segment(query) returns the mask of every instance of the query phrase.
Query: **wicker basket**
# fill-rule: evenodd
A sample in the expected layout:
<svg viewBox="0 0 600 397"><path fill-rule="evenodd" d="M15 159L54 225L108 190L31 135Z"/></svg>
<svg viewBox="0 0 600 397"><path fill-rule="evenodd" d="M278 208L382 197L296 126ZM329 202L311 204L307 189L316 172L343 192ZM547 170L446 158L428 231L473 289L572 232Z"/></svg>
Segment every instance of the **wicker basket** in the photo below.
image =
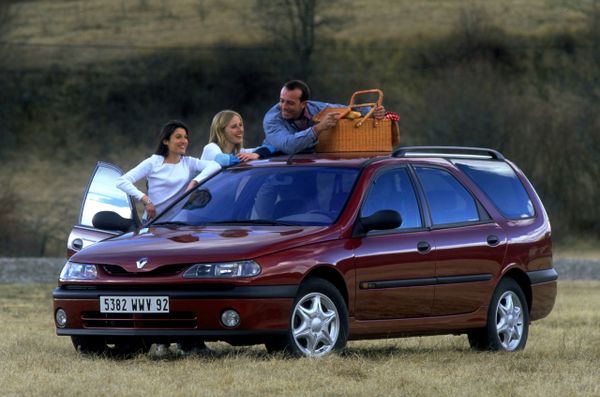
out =
<svg viewBox="0 0 600 397"><path fill-rule="evenodd" d="M378 89L358 91L352 95L348 108L371 107L370 111L362 118L356 119L351 119L341 118L333 128L322 131L319 137L319 141L316 147L316 151L321 153L338 152L390 152L394 146L399 144L400 136L399 127L397 122L388 119L376 120L370 116L376 107L381 105L383 98L383 92ZM378 93L378 100L374 103L370 103L356 104L355 100L357 95L367 94L365 93Z"/></svg>

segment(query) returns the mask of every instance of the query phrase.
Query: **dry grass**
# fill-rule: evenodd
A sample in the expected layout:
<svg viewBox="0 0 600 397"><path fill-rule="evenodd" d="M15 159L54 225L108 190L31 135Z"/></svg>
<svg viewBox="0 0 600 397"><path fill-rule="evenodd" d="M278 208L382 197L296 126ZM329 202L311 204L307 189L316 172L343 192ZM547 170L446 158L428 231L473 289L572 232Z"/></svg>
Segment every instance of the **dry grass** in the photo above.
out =
<svg viewBox="0 0 600 397"><path fill-rule="evenodd" d="M567 259L590 260L596 260L600 259L600 245L598 239L573 238L569 238L554 247L554 259Z"/></svg>
<svg viewBox="0 0 600 397"><path fill-rule="evenodd" d="M483 353L471 351L464 336L451 336L351 342L345 355L316 360L304 359L297 360L267 355L262 347L234 348L224 344L210 344L216 353L209 357L156 359L149 355L143 355L128 361L81 357L76 354L68 338L55 336L51 315L51 285L0 285L0 331L3 336L0 342L0 389L2 395L46 396L51 395L72 396L153 395L261 396L265 395L314 396L387 396L391 395L494 396L600 395L598 359L600 355L600 282L582 282L561 282L557 304L552 314L531 327L529 343L525 351L515 354Z"/></svg>
<svg viewBox="0 0 600 397"><path fill-rule="evenodd" d="M8 40L48 44L87 44L155 46L202 46L225 42L235 44L250 44L264 39L257 22L253 0L180 0L176 2L161 0L66 0L41 1L19 2L16 19L8 36ZM564 29L571 29L581 24L585 17L583 13L565 5L571 2L564 0L517 0L483 1L432 0L418 2L407 0L354 0L341 2L338 6L329 8L328 12L352 18L355 22L332 31L328 34L335 39L366 40L400 40L407 43L419 38L446 34L454 27L459 14L465 9L482 9L498 27L517 34L536 34Z"/></svg>

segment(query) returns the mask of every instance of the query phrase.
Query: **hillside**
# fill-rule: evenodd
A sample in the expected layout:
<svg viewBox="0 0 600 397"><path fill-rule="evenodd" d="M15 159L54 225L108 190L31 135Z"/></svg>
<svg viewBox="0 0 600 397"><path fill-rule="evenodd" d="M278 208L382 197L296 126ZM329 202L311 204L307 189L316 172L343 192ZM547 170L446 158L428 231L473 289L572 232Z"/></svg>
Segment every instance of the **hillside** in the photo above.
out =
<svg viewBox="0 0 600 397"><path fill-rule="evenodd" d="M216 45L244 46L261 44L270 39L261 28L262 16L257 10L255 0L180 0L176 1L158 0L64 0L42 1L21 1L12 6L10 22L3 41L15 44L10 47L22 56L14 66L38 66L53 62L65 64L142 56L155 50L171 51L175 49L204 48ZM433 0L423 1L401 0L339 0L331 2L325 2L318 20L326 21L333 17L352 22L328 27L326 23L321 29L327 37L337 41L357 43L376 41L384 45L412 47L421 41L444 36L454 28L461 14L468 10L478 10L474 18L483 13L499 28L515 35L535 36L579 28L586 18L585 11L577 6L578 2L567 0L513 0L489 1ZM77 56L64 57L75 52Z"/></svg>

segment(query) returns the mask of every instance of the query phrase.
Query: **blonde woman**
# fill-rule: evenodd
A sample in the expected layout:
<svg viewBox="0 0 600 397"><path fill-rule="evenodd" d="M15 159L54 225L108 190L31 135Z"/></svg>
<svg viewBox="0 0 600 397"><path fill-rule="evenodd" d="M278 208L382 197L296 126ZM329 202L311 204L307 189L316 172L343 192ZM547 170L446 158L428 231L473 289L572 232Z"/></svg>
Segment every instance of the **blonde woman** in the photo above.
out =
<svg viewBox="0 0 600 397"><path fill-rule="evenodd" d="M204 148L201 157L202 160L214 160L224 167L237 164L241 162L249 161L269 157L275 152L274 148L267 145L256 148L243 148L244 125L243 120L240 114L231 110L224 110L217 113L213 118L210 129L209 143Z"/></svg>

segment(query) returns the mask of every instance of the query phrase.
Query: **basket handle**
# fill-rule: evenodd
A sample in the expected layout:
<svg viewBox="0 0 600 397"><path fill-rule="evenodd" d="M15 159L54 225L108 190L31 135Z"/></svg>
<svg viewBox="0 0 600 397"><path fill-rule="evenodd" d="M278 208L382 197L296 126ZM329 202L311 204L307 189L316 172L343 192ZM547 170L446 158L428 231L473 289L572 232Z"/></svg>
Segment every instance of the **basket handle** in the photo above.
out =
<svg viewBox="0 0 600 397"><path fill-rule="evenodd" d="M360 105L355 105L355 102L356 96L366 94L372 93L376 93L378 94L378 98L376 104L377 106L381 106L383 99L383 93L384 92L379 89L368 89L370 90L366 90L358 91L354 92L351 97L349 107L358 106Z"/></svg>
<svg viewBox="0 0 600 397"><path fill-rule="evenodd" d="M372 114L374 112L375 108L381 106L383 99L383 92L379 89L370 89L368 90L357 91L352 94L349 105L347 105L351 108L360 107L371 106L371 108L367 114L355 124L356 128L360 127ZM375 93L379 95L377 101L373 103L355 104L356 96L370 93ZM379 123L375 120L375 127Z"/></svg>

